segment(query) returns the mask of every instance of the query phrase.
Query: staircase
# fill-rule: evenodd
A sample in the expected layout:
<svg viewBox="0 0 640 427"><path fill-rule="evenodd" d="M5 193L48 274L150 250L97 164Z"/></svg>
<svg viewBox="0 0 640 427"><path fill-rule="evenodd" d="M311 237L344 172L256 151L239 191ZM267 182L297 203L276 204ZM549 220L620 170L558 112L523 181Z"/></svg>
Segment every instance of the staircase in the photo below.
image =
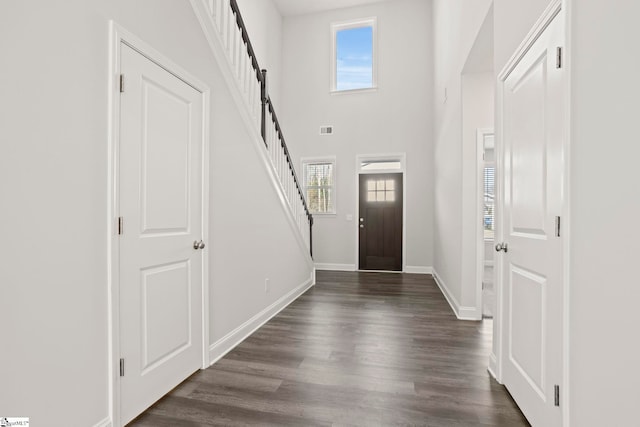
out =
<svg viewBox="0 0 640 427"><path fill-rule="evenodd" d="M298 232L298 237L312 257L312 238L313 218L309 211L303 190L298 179L275 109L268 93L267 72L259 66L254 50L236 0L191 0L192 5L239 109L242 117L258 144L262 157L290 220Z"/></svg>

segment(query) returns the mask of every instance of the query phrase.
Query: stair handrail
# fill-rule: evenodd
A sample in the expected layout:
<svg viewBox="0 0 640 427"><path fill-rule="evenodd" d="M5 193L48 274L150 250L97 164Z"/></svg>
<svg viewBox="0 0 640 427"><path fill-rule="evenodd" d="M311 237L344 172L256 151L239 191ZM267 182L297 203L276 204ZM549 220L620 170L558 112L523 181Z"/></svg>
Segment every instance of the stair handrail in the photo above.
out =
<svg viewBox="0 0 640 427"><path fill-rule="evenodd" d="M310 213L303 193L290 155L287 145L272 102L269 96L266 101L268 105L269 110L272 116L273 122L278 133L278 136L281 143L281 146L284 152L292 174L298 190L300 196L307 215L312 217Z"/></svg>
<svg viewBox="0 0 640 427"><path fill-rule="evenodd" d="M268 145L266 131L266 113L268 109L272 117L273 123L275 127L280 144L285 156L289 170L291 174L304 209L305 215L309 223L309 248L310 254L313 258L312 231L314 222L313 217L309 210L303 190L298 179L292 159L282 131L282 128L276 114L274 105L268 92L267 81L267 70L260 68L258 61L243 18L236 0L230 0L230 6L236 18L236 24L241 33L242 39L246 46L253 70L260 85L262 110L261 113L261 135L266 148L268 149Z"/></svg>

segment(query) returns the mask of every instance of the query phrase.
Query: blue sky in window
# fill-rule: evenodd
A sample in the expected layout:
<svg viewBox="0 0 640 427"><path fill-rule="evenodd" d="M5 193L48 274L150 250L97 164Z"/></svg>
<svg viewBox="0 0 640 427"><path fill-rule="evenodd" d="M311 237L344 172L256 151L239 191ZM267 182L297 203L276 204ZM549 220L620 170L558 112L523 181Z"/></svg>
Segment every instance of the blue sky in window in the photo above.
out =
<svg viewBox="0 0 640 427"><path fill-rule="evenodd" d="M336 60L337 68L336 90L344 90L370 88L373 86L373 77L372 73L373 63L372 53L373 49L373 29L369 26L338 31L336 35L336 48L337 56Z"/></svg>

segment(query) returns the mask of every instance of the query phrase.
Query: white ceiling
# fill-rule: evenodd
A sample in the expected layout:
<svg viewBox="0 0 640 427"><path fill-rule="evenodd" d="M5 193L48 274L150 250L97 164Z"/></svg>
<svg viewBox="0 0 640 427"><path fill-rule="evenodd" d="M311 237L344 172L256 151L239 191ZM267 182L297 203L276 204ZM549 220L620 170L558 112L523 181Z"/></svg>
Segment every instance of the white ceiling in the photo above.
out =
<svg viewBox="0 0 640 427"><path fill-rule="evenodd" d="M289 16L307 14L330 10L363 5L385 1L391 1L389 0L273 0L283 16Z"/></svg>

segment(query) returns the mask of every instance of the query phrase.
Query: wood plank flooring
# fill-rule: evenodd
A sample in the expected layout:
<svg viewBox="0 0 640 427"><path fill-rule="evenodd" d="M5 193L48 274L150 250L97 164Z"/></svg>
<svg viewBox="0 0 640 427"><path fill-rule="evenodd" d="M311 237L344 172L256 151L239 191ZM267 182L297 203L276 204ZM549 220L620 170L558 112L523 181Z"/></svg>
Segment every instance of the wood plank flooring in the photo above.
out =
<svg viewBox="0 0 640 427"><path fill-rule="evenodd" d="M234 425L365 426L415 425L422 426L524 426L528 424L504 388L491 379L486 369L491 345L491 321L475 322L458 321L430 276L405 274L329 272L318 271L316 285L212 367L196 373L130 424L138 427Z"/></svg>

